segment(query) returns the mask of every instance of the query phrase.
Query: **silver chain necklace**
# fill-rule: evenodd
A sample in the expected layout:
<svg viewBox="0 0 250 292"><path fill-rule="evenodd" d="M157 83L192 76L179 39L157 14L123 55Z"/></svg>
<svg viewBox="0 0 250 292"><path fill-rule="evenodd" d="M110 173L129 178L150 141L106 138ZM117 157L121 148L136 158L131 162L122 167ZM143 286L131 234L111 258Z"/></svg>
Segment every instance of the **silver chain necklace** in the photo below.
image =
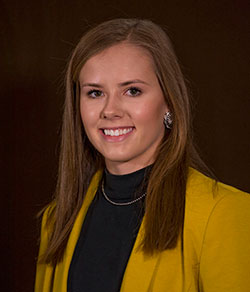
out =
<svg viewBox="0 0 250 292"><path fill-rule="evenodd" d="M135 203L140 200L147 195L145 194L147 193L145 193L139 197L135 199L132 201L127 202L123 203L119 203L115 202L110 199L109 198L106 194L104 190L104 180L103 180L101 185L102 193L105 199L110 203L117 206L123 206L130 205L134 203Z"/></svg>

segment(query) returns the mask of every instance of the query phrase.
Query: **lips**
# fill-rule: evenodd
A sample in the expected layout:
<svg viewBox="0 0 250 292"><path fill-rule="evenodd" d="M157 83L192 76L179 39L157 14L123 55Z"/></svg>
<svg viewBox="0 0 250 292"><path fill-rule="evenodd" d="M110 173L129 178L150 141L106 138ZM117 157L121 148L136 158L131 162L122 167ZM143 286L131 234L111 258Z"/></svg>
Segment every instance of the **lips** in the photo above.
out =
<svg viewBox="0 0 250 292"><path fill-rule="evenodd" d="M100 131L103 137L105 137L105 140L110 141L121 141L125 138L132 133L135 128L133 127L118 127L114 128L101 128Z"/></svg>
<svg viewBox="0 0 250 292"><path fill-rule="evenodd" d="M105 136L112 136L110 137L117 136L115 137L119 136L124 135L132 131L134 129L131 127L127 128L123 128L111 129L103 129L103 134L104 132Z"/></svg>

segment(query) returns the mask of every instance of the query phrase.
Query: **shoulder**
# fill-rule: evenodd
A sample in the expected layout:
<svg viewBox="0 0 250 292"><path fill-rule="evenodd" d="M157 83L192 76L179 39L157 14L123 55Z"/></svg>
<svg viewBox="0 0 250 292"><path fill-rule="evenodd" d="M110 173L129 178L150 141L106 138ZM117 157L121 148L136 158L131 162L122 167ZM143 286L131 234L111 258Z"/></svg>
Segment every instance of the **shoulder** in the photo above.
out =
<svg viewBox="0 0 250 292"><path fill-rule="evenodd" d="M42 222L41 227L42 231L49 228L50 227L48 226L52 224L52 220L53 214L55 210L56 204L55 200L52 201L52 202L47 205L44 209L42 216Z"/></svg>
<svg viewBox="0 0 250 292"><path fill-rule="evenodd" d="M220 182L216 182L215 180L208 177L196 170L190 167L187 184L186 199L188 203L192 205L195 201L197 204L201 204L200 208L208 209L208 212L215 208L217 204L220 205L229 207L230 205L235 208L238 205L246 204L244 209L249 207L250 201L250 194L247 193L228 185L224 184Z"/></svg>
<svg viewBox="0 0 250 292"><path fill-rule="evenodd" d="M235 188L216 181L202 174L196 170L190 169L187 185L186 198L186 205L184 231L187 239L189 242L191 240L199 257L204 246L204 242L212 242L214 247L214 243L227 238L239 237L246 239L246 237L250 237L250 195Z"/></svg>
<svg viewBox="0 0 250 292"><path fill-rule="evenodd" d="M196 170L190 169L187 185L186 198L186 207L187 217L190 212L192 216L196 219L204 220L204 223L207 223L207 221L212 219L211 217L229 216L228 221L233 215L239 218L244 217L249 218L250 202L250 194L244 192L233 187L216 181L202 174Z"/></svg>

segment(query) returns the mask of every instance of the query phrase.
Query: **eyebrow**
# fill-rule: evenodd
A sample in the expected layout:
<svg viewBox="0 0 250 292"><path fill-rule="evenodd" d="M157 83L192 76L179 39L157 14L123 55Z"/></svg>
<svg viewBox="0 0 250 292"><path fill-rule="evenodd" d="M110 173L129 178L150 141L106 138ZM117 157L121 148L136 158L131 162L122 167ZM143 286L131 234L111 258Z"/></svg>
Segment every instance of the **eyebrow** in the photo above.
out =
<svg viewBox="0 0 250 292"><path fill-rule="evenodd" d="M140 83L144 84L149 85L148 83L144 81L139 79L134 79L136 80L131 80L120 83L118 85L121 87L136 83ZM92 87L100 88L104 87L100 84L96 83L84 83L80 86L83 87L89 87L87 86Z"/></svg>
<svg viewBox="0 0 250 292"><path fill-rule="evenodd" d="M140 83L144 84L149 85L148 83L144 81L139 79L134 79L136 80L131 80L117 84L122 87L123 86L125 86L136 83Z"/></svg>

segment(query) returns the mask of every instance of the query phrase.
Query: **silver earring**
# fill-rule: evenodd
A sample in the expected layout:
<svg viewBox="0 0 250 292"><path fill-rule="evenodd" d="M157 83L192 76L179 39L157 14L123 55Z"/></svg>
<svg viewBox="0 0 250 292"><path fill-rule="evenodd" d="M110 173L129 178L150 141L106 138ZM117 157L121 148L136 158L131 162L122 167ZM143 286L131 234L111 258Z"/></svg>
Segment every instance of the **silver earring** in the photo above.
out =
<svg viewBox="0 0 250 292"><path fill-rule="evenodd" d="M172 119L172 115L169 111L165 113L164 116L164 124L167 129L171 129L172 127L173 120Z"/></svg>

